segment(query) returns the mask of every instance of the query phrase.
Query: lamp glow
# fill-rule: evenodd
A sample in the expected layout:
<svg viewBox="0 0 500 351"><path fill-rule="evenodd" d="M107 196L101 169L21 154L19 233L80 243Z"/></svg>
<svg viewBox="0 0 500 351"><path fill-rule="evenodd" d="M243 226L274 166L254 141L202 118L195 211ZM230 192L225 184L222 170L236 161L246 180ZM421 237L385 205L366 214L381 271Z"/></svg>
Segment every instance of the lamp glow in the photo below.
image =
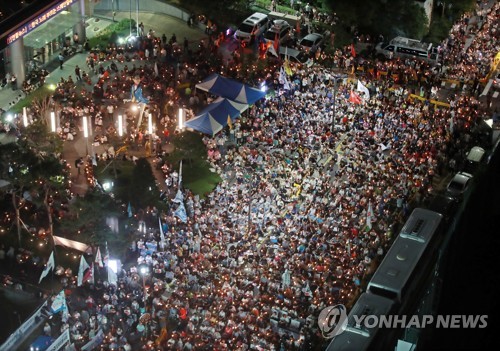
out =
<svg viewBox="0 0 500 351"><path fill-rule="evenodd" d="M52 111L50 114L51 126L51 130L52 132L56 132L56 125L55 112Z"/></svg>
<svg viewBox="0 0 500 351"><path fill-rule="evenodd" d="M87 118L85 115L83 118L83 125L84 137L87 138L88 138L88 127Z"/></svg>
<svg viewBox="0 0 500 351"><path fill-rule="evenodd" d="M23 107L23 123L24 127L27 127L28 125L27 111L26 107Z"/></svg>
<svg viewBox="0 0 500 351"><path fill-rule="evenodd" d="M179 125L179 129L181 129L181 131L184 127L184 122L183 117L184 119L183 110L182 108L179 108L178 119Z"/></svg>
<svg viewBox="0 0 500 351"><path fill-rule="evenodd" d="M150 113L148 117L148 132L149 134L153 134L153 129L152 118L152 114Z"/></svg>
<svg viewBox="0 0 500 351"><path fill-rule="evenodd" d="M118 115L118 133L121 138L123 135L123 117L122 115Z"/></svg>

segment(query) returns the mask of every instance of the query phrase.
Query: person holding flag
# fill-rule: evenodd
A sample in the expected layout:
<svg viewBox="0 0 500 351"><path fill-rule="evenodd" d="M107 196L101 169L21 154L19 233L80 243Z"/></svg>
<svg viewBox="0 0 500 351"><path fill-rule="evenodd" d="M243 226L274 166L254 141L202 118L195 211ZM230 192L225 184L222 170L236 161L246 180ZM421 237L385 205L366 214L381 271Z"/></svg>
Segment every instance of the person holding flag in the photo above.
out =
<svg viewBox="0 0 500 351"><path fill-rule="evenodd" d="M366 224L366 231L370 231L372 228L372 222L374 217L373 210L371 203L371 201L370 200L367 211Z"/></svg>
<svg viewBox="0 0 500 351"><path fill-rule="evenodd" d="M133 83L131 89L131 101L134 103L138 103L140 107L140 111L139 112L137 128L141 127L140 126L142 121L142 117L147 104L149 103L149 100L144 97L143 94L142 86L141 81L142 81L140 76L136 75L133 79Z"/></svg>
<svg viewBox="0 0 500 351"><path fill-rule="evenodd" d="M158 218L159 223L160 235L160 247L163 251L165 248L165 237L161 220L160 215Z"/></svg>
<svg viewBox="0 0 500 351"><path fill-rule="evenodd" d="M361 92L365 95L363 97L365 101L365 102L370 99L370 93L367 87L358 79L357 86L357 91Z"/></svg>

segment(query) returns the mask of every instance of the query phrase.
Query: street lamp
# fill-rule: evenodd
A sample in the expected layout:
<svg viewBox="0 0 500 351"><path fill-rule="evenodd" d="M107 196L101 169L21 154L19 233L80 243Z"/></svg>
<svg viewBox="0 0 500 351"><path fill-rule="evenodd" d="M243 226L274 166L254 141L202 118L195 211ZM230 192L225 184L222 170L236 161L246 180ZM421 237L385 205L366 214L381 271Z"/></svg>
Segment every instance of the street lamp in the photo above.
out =
<svg viewBox="0 0 500 351"><path fill-rule="evenodd" d="M28 122L27 111L26 107L23 107L23 123L24 127L27 127L28 126Z"/></svg>
<svg viewBox="0 0 500 351"><path fill-rule="evenodd" d="M51 130L52 132L56 132L56 121L55 112L53 111L51 112L50 113Z"/></svg>
<svg viewBox="0 0 500 351"><path fill-rule="evenodd" d="M332 109L332 131L333 131L335 126L336 108L336 98L337 88L337 84L339 80L342 80L347 77L347 75L344 75L340 76L333 76L334 82L333 102Z"/></svg>
<svg viewBox="0 0 500 351"><path fill-rule="evenodd" d="M139 36L139 0L136 0L136 23L137 29L136 27L137 32L137 36Z"/></svg>
<svg viewBox="0 0 500 351"><path fill-rule="evenodd" d="M119 114L118 117L118 134L121 138L123 135L123 115Z"/></svg>
<svg viewBox="0 0 500 351"><path fill-rule="evenodd" d="M153 114L149 113L148 118L148 134L150 134L150 137L153 133L153 130L152 115Z"/></svg>
<svg viewBox="0 0 500 351"><path fill-rule="evenodd" d="M89 135L88 130L88 121L86 116L83 116L82 118L82 122L84 137L86 141L86 153L88 156L88 139Z"/></svg>
<svg viewBox="0 0 500 351"><path fill-rule="evenodd" d="M179 108L178 115L178 120L179 130L183 131L182 130L184 127L184 112L182 108Z"/></svg>
<svg viewBox="0 0 500 351"><path fill-rule="evenodd" d="M85 116L83 116L82 118L83 124L82 122L83 128L84 136L86 140L86 145L87 155L89 154L88 141L90 135L91 138L92 134L92 129L91 120L89 117ZM92 155L91 153L92 159L93 160L94 160L93 143L91 140Z"/></svg>
<svg viewBox="0 0 500 351"><path fill-rule="evenodd" d="M146 299L147 293L145 281L149 273L149 265L148 265L144 263L140 263L138 267L139 274L140 274L142 278L143 286L144 304L146 304Z"/></svg>

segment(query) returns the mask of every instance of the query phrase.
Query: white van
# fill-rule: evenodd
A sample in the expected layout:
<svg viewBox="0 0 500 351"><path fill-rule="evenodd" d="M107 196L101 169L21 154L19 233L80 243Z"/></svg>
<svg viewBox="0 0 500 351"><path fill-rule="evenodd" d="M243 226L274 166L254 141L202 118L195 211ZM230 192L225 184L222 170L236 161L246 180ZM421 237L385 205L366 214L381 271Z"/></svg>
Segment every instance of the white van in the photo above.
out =
<svg viewBox="0 0 500 351"><path fill-rule="evenodd" d="M471 149L467 155L466 163L465 167L465 171L469 173L475 173L481 164L485 156L485 151L482 147L476 146L472 148Z"/></svg>
<svg viewBox="0 0 500 351"><path fill-rule="evenodd" d="M252 33L256 38L268 30L270 21L269 18L266 14L256 12L252 15L243 21L238 28L235 34L235 38L240 41L244 43L248 43L250 41Z"/></svg>
<svg viewBox="0 0 500 351"><path fill-rule="evenodd" d="M432 64L437 64L439 58L438 47L433 47L432 43L424 43L417 40L403 37L397 37L388 42L390 43L382 42L377 44L375 49L377 57L386 59L395 58L413 58L425 61Z"/></svg>

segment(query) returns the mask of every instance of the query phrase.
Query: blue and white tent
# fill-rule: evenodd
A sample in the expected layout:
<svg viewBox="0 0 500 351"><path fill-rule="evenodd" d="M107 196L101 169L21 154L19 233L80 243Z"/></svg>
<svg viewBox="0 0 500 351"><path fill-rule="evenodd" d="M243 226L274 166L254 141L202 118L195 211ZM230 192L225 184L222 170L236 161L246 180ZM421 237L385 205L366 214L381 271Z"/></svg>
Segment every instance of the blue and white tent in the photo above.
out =
<svg viewBox="0 0 500 351"><path fill-rule="evenodd" d="M208 77L202 82L196 85L196 88L210 93L216 95L241 103L252 105L258 100L264 97L266 93L258 89L239 82L235 80L224 77L214 73Z"/></svg>
<svg viewBox="0 0 500 351"><path fill-rule="evenodd" d="M196 116L192 119L186 122L185 126L209 135L214 135L225 127L228 123L228 117L233 120L249 107L247 104L238 103L224 98L219 97L204 109Z"/></svg>

